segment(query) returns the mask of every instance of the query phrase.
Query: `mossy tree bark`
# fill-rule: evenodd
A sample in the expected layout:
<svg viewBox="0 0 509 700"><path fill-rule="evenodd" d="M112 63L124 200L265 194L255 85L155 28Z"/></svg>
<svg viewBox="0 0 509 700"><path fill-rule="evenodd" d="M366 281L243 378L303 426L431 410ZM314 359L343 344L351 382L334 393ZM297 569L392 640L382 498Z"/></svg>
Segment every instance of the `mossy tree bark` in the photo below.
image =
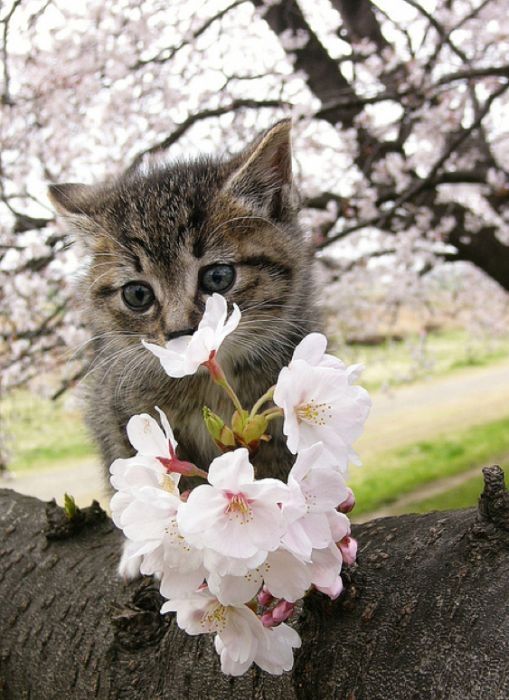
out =
<svg viewBox="0 0 509 700"><path fill-rule="evenodd" d="M99 698L159 699L208 698L267 698L271 700L300 698L342 700L474 699L507 700L509 693L509 494L505 491L502 471L496 467L485 470L485 489L479 509L386 518L355 527L360 546L358 565L347 573L347 593L335 603L316 593L309 596L296 624L303 640L292 673L274 678L254 668L240 679L222 676L210 636L190 637L178 629L173 615L159 616L160 598L150 579L141 579L126 585L115 576L122 536L97 506L84 510L70 523L60 508L7 490L0 491L0 696L6 699Z"/></svg>

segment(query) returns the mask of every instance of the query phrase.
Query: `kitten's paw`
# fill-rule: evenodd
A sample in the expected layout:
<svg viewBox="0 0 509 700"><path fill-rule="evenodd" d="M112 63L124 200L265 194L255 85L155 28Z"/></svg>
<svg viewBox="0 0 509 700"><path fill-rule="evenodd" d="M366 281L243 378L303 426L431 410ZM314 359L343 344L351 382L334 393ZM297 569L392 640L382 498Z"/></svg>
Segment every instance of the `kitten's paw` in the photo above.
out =
<svg viewBox="0 0 509 700"><path fill-rule="evenodd" d="M140 577L141 576L140 567L142 560L142 555L133 554L136 548L133 543L126 541L123 546L122 555L118 567L118 575L127 582Z"/></svg>

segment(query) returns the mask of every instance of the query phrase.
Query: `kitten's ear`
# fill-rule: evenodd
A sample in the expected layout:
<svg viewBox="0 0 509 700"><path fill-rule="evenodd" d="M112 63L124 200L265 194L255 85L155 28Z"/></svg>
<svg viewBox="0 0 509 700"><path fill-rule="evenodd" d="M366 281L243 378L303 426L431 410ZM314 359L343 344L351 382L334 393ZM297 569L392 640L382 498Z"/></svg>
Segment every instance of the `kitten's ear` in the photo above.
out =
<svg viewBox="0 0 509 700"><path fill-rule="evenodd" d="M95 250L100 247L101 235L101 225L98 216L104 208L104 202L105 188L100 185L89 185L74 183L66 183L64 184L51 184L48 189L48 196L56 211L70 223L78 239L87 251Z"/></svg>
<svg viewBox="0 0 509 700"><path fill-rule="evenodd" d="M96 187L88 185L76 183L66 183L64 184L53 184L48 187L48 195L51 202L59 214L76 217L82 216L89 217L92 213L92 205L96 198Z"/></svg>
<svg viewBox="0 0 509 700"><path fill-rule="evenodd" d="M275 124L260 136L242 153L234 159L236 168L225 184L224 190L241 200L251 208L265 216L278 220L290 218L295 214L296 200L292 185L291 146L291 119L285 119Z"/></svg>

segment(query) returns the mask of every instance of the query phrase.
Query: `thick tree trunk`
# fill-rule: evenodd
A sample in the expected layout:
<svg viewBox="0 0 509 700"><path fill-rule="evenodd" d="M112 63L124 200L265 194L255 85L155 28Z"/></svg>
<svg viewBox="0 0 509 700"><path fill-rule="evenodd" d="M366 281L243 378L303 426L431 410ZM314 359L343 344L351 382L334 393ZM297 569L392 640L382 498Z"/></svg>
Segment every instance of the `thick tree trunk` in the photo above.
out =
<svg viewBox="0 0 509 700"><path fill-rule="evenodd" d="M147 578L125 585L114 575L122 537L98 506L85 510L70 523L61 509L7 490L0 491L0 696L6 699L115 698L143 699L226 698L304 698L340 700L476 699L507 700L509 693L509 496L504 488L501 469L485 470L486 487L478 509L381 519L355 528L360 544L359 564L348 575L347 594L333 603L320 594L309 595L297 624L304 642L291 673L275 678L255 669L235 680L221 674L211 637L189 637L178 629L173 616L159 616L160 596Z"/></svg>

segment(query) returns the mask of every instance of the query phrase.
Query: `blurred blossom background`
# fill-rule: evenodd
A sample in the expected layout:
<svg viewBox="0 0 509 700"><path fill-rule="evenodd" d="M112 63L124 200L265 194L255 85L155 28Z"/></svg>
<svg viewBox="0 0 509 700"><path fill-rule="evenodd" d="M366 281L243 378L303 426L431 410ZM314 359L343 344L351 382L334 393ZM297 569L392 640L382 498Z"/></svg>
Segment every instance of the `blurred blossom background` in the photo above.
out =
<svg viewBox="0 0 509 700"><path fill-rule="evenodd" d="M16 0L1 3L0 152L0 483L45 499L71 492L79 504L108 499L97 457L80 417L80 385L90 368L88 334L80 322L73 286L83 264L68 228L56 221L45 192L48 182L93 182L131 166L209 153L232 154L279 118L293 117L294 172L303 205L302 219L316 252L317 273L322 283L321 301L333 350L345 361L367 364L362 383L373 393L374 409L358 447L365 468L351 470L359 520L382 514L454 508L474 504L481 489L480 467L509 458L509 62L509 29L506 0L177 0L119 0L70 3L60 0Z"/></svg>

